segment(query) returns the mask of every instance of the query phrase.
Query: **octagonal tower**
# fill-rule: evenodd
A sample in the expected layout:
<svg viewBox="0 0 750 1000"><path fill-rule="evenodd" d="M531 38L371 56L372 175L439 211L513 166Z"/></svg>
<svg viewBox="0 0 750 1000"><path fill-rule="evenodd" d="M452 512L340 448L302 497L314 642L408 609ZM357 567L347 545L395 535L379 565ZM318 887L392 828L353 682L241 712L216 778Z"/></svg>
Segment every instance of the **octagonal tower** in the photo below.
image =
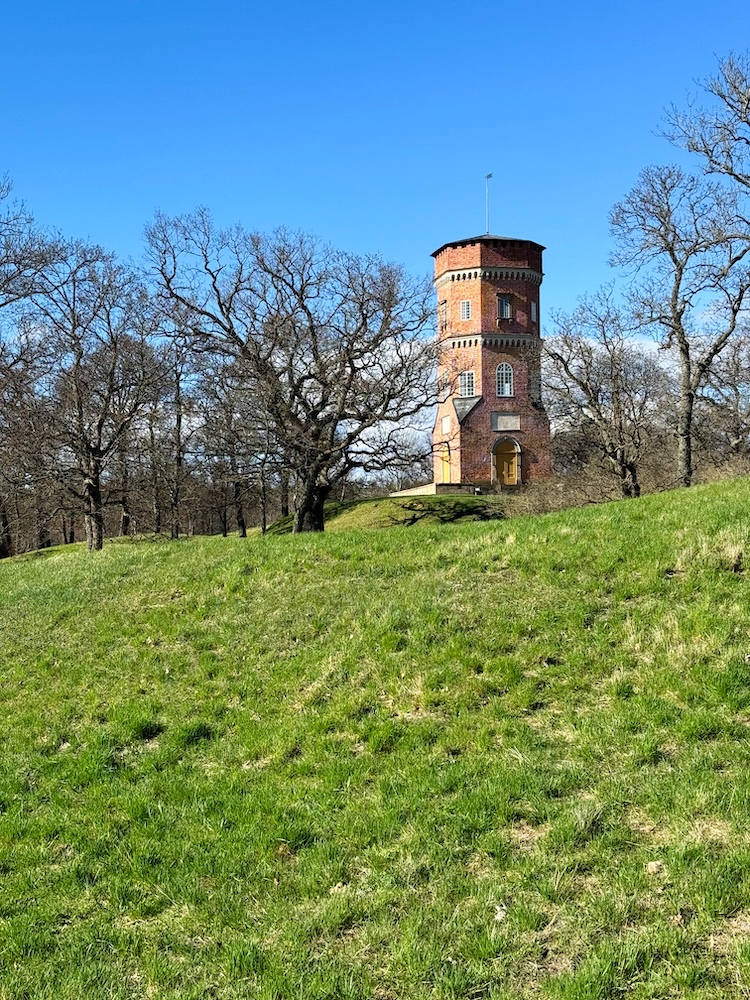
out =
<svg viewBox="0 0 750 1000"><path fill-rule="evenodd" d="M540 286L542 282L542 246L534 242L486 234L445 244L434 252L440 349L439 372L439 404L433 433L434 483L484 487L513 487L549 476L551 470L549 422L541 398Z"/></svg>

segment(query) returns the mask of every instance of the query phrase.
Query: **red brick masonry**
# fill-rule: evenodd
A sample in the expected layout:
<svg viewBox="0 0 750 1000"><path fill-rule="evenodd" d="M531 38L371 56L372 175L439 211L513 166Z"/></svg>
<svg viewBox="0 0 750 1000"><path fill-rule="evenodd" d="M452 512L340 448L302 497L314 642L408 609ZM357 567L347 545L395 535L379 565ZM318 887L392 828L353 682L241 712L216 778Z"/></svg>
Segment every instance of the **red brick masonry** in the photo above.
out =
<svg viewBox="0 0 750 1000"><path fill-rule="evenodd" d="M493 486L498 474L492 454L495 446L514 447L520 454L520 481L535 481L550 475L550 427L541 399L541 345L539 319L539 289L542 279L542 245L529 241L486 235L446 244L434 253L441 355L438 375L443 389L433 432L434 476L436 483L472 484L486 488ZM513 396L497 396L496 374L499 363L508 362L513 368ZM474 371L474 398L468 399L459 394L459 373ZM510 316L506 318L499 315L498 296L508 301ZM462 318L462 302L469 302L470 318ZM493 413L496 421L503 429L493 429Z"/></svg>

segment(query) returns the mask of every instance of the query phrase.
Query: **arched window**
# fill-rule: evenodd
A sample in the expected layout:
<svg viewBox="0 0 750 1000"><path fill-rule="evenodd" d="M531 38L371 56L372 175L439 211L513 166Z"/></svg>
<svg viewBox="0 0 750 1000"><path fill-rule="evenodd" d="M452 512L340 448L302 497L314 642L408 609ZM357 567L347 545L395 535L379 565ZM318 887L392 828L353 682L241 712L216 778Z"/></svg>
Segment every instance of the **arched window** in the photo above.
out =
<svg viewBox="0 0 750 1000"><path fill-rule="evenodd" d="M497 365L496 378L496 391L498 397L512 397L514 394L514 384L513 367L508 363L504 362Z"/></svg>

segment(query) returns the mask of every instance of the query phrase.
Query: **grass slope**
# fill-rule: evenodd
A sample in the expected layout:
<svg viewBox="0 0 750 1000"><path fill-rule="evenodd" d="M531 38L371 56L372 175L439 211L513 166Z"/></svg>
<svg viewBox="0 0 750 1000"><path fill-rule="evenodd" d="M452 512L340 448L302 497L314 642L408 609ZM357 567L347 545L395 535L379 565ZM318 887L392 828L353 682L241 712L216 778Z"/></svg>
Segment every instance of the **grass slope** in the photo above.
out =
<svg viewBox="0 0 750 1000"><path fill-rule="evenodd" d="M501 519L512 501L508 494L502 496L492 494L476 496L454 495L370 498L326 504L325 526L327 531L355 530L433 524L463 523ZM279 520L268 529L271 535L288 534L292 532L293 517L289 516Z"/></svg>
<svg viewBox="0 0 750 1000"><path fill-rule="evenodd" d="M744 559L750 559L750 482L737 482L537 518L291 537L110 544L99 555L68 549L0 564L0 696L6 724L0 732L0 998L377 998L383 1000L438 998L740 998L750 991L750 604Z"/></svg>

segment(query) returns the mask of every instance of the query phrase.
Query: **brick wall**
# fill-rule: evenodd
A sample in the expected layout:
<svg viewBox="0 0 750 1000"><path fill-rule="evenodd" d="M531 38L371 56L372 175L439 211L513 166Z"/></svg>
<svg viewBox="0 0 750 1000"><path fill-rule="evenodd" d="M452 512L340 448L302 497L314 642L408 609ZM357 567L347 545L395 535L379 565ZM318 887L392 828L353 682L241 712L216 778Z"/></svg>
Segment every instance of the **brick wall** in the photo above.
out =
<svg viewBox="0 0 750 1000"><path fill-rule="evenodd" d="M551 474L549 422L539 400L540 369L539 300L543 247L530 241L490 239L444 246L435 256L438 313L442 346L439 375L448 382L448 394L438 407L433 439L435 483L445 482L444 452L447 445L450 455L449 482L490 486L493 449L500 439L511 438L521 446L521 481L532 481ZM458 397L458 375L467 369L475 372L475 394L482 398L460 424L452 401ZM503 361L513 366L514 392L512 397L496 396L496 367ZM492 430L492 413L519 415L520 429L511 431ZM509 296L513 305L509 319L498 319L498 295ZM460 302L471 302L471 319L460 319ZM532 303L536 304L536 320L532 320ZM488 273L492 269L503 269L503 273Z"/></svg>

